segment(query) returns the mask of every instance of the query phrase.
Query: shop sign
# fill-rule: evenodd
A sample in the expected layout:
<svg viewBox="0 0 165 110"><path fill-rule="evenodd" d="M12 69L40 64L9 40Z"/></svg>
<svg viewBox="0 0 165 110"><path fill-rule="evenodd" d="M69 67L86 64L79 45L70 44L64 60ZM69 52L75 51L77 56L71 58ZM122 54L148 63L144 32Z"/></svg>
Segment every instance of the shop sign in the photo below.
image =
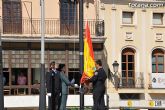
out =
<svg viewBox="0 0 165 110"><path fill-rule="evenodd" d="M165 100L153 100L149 101L149 106L152 107L165 107Z"/></svg>
<svg viewBox="0 0 165 110"><path fill-rule="evenodd" d="M153 73L151 74L152 88L165 88L165 73Z"/></svg>

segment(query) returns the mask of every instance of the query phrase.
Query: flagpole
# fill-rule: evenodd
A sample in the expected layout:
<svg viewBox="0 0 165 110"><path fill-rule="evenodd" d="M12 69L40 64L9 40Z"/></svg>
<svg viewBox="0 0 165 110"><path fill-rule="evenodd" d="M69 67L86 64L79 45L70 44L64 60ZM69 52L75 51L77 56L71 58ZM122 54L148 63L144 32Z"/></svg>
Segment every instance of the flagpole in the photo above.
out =
<svg viewBox="0 0 165 110"><path fill-rule="evenodd" d="M83 35L83 0L80 0L79 3L79 48L80 46L79 50L80 54L79 53L80 59L79 57L80 62L79 60L80 64L80 73L82 76L83 72L84 62L83 63L84 52L83 54L84 49L82 48L84 48ZM80 85L80 110L84 110L84 92L83 85Z"/></svg>
<svg viewBox="0 0 165 110"><path fill-rule="evenodd" d="M39 103L39 110L46 110L46 94L45 79L45 65L44 60L45 46L45 38L44 40L45 32L45 5L44 1L45 2L44 0L40 0L41 12L41 67L40 82L40 88Z"/></svg>
<svg viewBox="0 0 165 110"><path fill-rule="evenodd" d="M0 110L4 110L4 98L3 85L4 87L3 82L3 71L2 58L2 45L1 32L2 31L0 26L0 106ZM2 21L1 16L0 18L0 25L1 26L3 26L1 25Z"/></svg>

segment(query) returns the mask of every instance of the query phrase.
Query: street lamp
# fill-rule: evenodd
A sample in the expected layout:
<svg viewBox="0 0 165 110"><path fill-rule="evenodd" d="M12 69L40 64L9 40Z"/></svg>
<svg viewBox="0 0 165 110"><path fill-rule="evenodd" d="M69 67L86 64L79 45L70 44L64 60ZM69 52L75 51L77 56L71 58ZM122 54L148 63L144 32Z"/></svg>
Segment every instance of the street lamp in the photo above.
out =
<svg viewBox="0 0 165 110"><path fill-rule="evenodd" d="M118 72L119 64L118 65L117 61L113 61L115 62L111 65L113 65L114 75Z"/></svg>
<svg viewBox="0 0 165 110"><path fill-rule="evenodd" d="M119 80L119 76L117 76L119 65L117 62L118 61L114 61L113 65L112 63L113 67L114 73L112 71L112 82L114 83L115 87L119 85L120 82L117 82L121 80ZM117 84L117 85L116 86L116 84Z"/></svg>

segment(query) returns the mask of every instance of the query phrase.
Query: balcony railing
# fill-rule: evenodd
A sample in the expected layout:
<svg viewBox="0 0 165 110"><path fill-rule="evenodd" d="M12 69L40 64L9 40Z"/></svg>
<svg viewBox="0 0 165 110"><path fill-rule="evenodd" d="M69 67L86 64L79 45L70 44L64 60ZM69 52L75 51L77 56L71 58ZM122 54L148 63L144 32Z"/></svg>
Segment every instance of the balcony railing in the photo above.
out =
<svg viewBox="0 0 165 110"><path fill-rule="evenodd" d="M2 24L3 29L2 34L6 35L7 34L14 35L12 36L18 35L22 35L36 36L40 34L41 32L41 20L39 19L30 19L26 18L18 19L11 19L4 18L6 19L2 19ZM71 19L68 23L68 21L60 21L60 19L56 19L54 18L52 19L45 19L45 35L50 36L48 35L52 36L67 35L67 36L78 35L79 31L79 21L77 20L71 21ZM88 24L90 29L91 35L102 36L104 36L104 21L102 20L96 20L92 19L94 20L84 20L84 30L85 28L86 21L88 21Z"/></svg>
<svg viewBox="0 0 165 110"><path fill-rule="evenodd" d="M122 77L120 73L118 73L120 74L116 76L114 80L115 80L115 86L117 86L119 88L144 88L144 78L143 73L139 72L141 73L137 73L136 71L135 76L138 76L136 77Z"/></svg>

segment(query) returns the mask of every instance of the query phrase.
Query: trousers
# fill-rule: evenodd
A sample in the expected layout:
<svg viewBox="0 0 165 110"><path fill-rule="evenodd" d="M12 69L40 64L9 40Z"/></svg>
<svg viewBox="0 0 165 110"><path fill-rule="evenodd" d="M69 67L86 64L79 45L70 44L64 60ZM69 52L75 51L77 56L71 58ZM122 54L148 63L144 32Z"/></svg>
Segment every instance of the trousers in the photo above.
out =
<svg viewBox="0 0 165 110"><path fill-rule="evenodd" d="M61 101L60 110L66 110L67 98L68 95L66 94L62 94Z"/></svg>
<svg viewBox="0 0 165 110"><path fill-rule="evenodd" d="M59 110L60 106L61 98L60 93L56 93L52 96L48 97L48 110Z"/></svg>
<svg viewBox="0 0 165 110"><path fill-rule="evenodd" d="M93 93L93 97L94 105L92 109L93 110L105 110L105 103L104 99L105 89L98 89L100 90L95 90Z"/></svg>

